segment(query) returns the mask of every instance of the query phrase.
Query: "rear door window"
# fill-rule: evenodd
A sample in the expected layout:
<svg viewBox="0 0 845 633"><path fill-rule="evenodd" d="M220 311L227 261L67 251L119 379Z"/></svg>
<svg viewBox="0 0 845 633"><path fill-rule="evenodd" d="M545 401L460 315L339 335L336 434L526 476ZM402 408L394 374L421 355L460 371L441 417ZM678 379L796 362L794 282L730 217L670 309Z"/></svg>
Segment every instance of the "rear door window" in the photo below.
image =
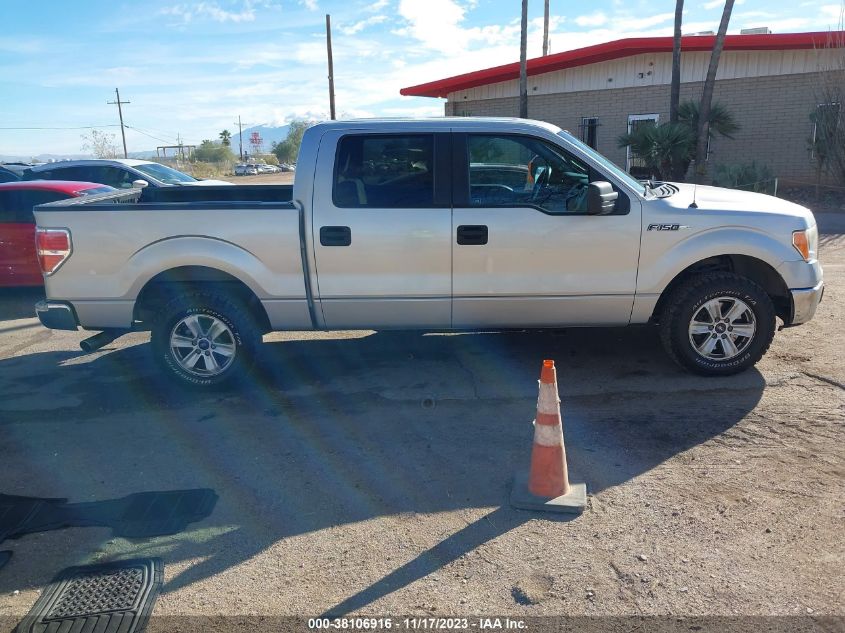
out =
<svg viewBox="0 0 845 633"><path fill-rule="evenodd" d="M434 140L432 134L394 135L351 135L342 138L339 143L333 183L333 200L336 207L345 208L425 208L434 206Z"/></svg>

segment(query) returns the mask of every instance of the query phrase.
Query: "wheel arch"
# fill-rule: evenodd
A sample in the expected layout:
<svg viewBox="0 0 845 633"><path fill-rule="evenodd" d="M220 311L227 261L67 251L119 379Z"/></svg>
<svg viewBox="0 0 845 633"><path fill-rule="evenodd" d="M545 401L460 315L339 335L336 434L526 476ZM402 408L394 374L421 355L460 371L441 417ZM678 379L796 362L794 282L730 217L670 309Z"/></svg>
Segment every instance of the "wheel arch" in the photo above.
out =
<svg viewBox="0 0 845 633"><path fill-rule="evenodd" d="M258 326L265 333L271 330L269 318L263 305L256 294L245 282L229 273L211 267L191 265L171 268L155 275L147 281L141 289L134 304L133 315L134 320L149 324L158 309L175 296L198 290L223 293L235 298L245 306L255 318Z"/></svg>
<svg viewBox="0 0 845 633"><path fill-rule="evenodd" d="M667 300L678 287L694 276L712 272L731 272L747 278L761 286L771 299L778 317L787 323L791 317L791 297L787 284L778 272L768 263L758 258L742 254L725 254L701 259L688 266L678 273L662 291L651 316L651 322L658 323Z"/></svg>

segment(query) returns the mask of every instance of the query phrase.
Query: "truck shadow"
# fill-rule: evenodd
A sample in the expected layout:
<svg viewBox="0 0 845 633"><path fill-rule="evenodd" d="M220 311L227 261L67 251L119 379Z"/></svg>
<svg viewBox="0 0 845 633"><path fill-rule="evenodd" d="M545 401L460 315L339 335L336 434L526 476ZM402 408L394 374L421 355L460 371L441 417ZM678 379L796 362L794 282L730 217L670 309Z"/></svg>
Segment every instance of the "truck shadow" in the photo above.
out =
<svg viewBox="0 0 845 633"><path fill-rule="evenodd" d="M0 322L4 321L31 318L35 317L35 304L44 298L44 287L30 287L16 288L0 288Z"/></svg>
<svg viewBox="0 0 845 633"><path fill-rule="evenodd" d="M728 430L758 404L766 382L756 369L732 378L709 380L681 373L662 356L655 332L646 329L481 333L454 335L407 333L352 334L345 339L314 337L267 343L258 372L240 389L214 394L185 393L161 381L144 344L104 353L86 362L68 352L49 352L0 361L0 391L9 395L0 405L0 477L8 494L68 497L71 501L116 497L143 490L211 488L221 497L212 515L174 538L126 539L115 544L106 532L92 528L73 531L65 546L42 551L26 538L4 544L21 550L0 573L0 592L45 584L61 567L89 561L93 555L120 558L158 554L181 569L164 586L169 593L234 568L291 537L387 517L398 535L413 531L426 514L468 509L491 509L367 587L351 587L347 597L333 605L313 605L334 615L356 610L431 573L539 515L507 506L512 473L527 468L540 363L544 357L557 359L571 479L586 482L591 496L633 479L673 457ZM280 564L293 568L305 561L284 548Z"/></svg>

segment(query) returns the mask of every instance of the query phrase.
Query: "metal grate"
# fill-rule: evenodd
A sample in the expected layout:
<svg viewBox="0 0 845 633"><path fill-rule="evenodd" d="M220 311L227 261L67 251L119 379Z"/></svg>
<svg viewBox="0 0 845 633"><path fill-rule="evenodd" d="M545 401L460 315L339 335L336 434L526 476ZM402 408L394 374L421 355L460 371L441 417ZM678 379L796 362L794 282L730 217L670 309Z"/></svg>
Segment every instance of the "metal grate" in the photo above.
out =
<svg viewBox="0 0 845 633"><path fill-rule="evenodd" d="M64 619L120 611L132 610L137 607L140 595L145 585L144 567L130 567L120 569L84 574L69 580L60 593L44 620Z"/></svg>

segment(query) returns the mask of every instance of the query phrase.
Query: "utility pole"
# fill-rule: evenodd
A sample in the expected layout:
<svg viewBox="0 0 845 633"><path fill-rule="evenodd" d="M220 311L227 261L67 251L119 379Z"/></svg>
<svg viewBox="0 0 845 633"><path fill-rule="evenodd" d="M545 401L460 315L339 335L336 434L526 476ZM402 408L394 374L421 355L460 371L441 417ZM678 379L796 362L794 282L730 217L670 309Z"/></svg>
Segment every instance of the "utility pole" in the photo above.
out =
<svg viewBox="0 0 845 633"><path fill-rule="evenodd" d="M331 26L330 15L326 13L326 27L327 45L328 67L329 94L330 104L330 117L332 121L336 119L334 86L333 69L332 43L331 38Z"/></svg>
<svg viewBox="0 0 845 633"><path fill-rule="evenodd" d="M239 114L237 123L239 131L239 152L240 160L242 163L244 159L243 152L242 129L241 117Z"/></svg>
<svg viewBox="0 0 845 633"><path fill-rule="evenodd" d="M545 56L549 54L549 27L550 5L550 0L545 0L544 7L544 25L543 44L543 48L542 55Z"/></svg>
<svg viewBox="0 0 845 633"><path fill-rule="evenodd" d="M128 158L128 154L127 149L124 124L122 114L122 104L128 104L132 102L126 101L121 101L120 99L119 92L117 88L115 88L116 97L116 101L112 102L107 102L107 104L116 104L118 107L124 153L124 158Z"/></svg>
<svg viewBox="0 0 845 633"><path fill-rule="evenodd" d="M520 51L520 67L519 90L519 117L524 119L528 117L527 75L527 24L528 0L522 0L521 32Z"/></svg>

